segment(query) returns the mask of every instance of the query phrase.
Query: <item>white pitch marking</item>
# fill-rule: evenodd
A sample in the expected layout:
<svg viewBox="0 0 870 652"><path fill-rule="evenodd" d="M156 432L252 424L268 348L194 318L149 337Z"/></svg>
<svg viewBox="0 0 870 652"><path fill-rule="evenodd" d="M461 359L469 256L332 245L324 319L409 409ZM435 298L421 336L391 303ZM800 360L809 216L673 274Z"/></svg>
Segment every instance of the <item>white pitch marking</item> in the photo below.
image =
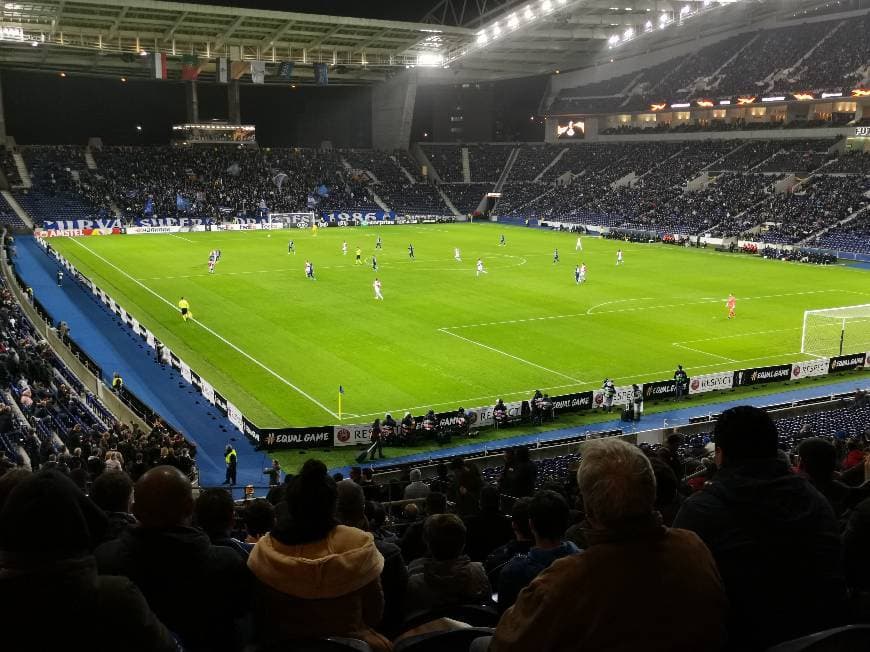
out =
<svg viewBox="0 0 870 652"><path fill-rule="evenodd" d="M196 243L196 242L187 238L180 236L176 234L170 234L171 236L176 238L181 239L190 243Z"/></svg>
<svg viewBox="0 0 870 652"><path fill-rule="evenodd" d="M585 312L552 316L536 317L483 323L465 324L443 327L438 330L449 330L478 327L488 325L497 325L522 323L547 319L564 319L578 317L638 311L685 307L695 305L713 304L721 302L724 304L726 298L720 299L705 299L673 304L646 306L608 310L590 313L589 310L609 304L630 301L637 301L643 299L628 299L605 303L594 306ZM856 293L855 291L834 289L821 290L738 298L744 301L807 295L827 293Z"/></svg>
<svg viewBox="0 0 870 652"><path fill-rule="evenodd" d="M528 365L545 371L552 374L557 375L572 381L578 384L583 384L584 381L555 370L551 369L501 350L471 339L462 336L445 329L438 329L439 331L457 338L480 347L502 355Z"/></svg>
<svg viewBox="0 0 870 652"><path fill-rule="evenodd" d="M292 389L319 407L334 418L338 418L338 415L306 392L292 383L233 343L228 340L200 321L192 318L193 322L237 352ZM70 240L131 280L148 292L175 310L178 309L175 305L142 283L114 264L74 238L70 238Z"/></svg>
<svg viewBox="0 0 870 652"><path fill-rule="evenodd" d="M734 359L724 356L718 354L712 353L698 349L693 348L683 345L679 343L673 342L672 345L673 346L696 353L713 357L721 359L727 362L733 363L737 363L738 361Z"/></svg>

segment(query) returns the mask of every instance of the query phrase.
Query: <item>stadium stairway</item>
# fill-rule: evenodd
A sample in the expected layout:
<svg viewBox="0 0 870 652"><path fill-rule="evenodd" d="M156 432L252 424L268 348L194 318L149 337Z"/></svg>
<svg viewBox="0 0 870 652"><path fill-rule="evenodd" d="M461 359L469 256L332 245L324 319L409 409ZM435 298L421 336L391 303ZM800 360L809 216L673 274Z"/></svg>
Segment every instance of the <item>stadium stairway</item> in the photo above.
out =
<svg viewBox="0 0 870 652"><path fill-rule="evenodd" d="M590 434L620 429L627 434L669 426L686 425L690 419L720 413L729 408L741 405L765 406L836 394L852 392L859 388L870 389L870 380L862 378L825 384L791 388L778 393L752 397L745 396L735 400L724 400L718 403L690 406L688 400L681 403L686 407L650 414L638 422L626 423L617 418L610 421L525 435L520 434L493 441L477 442L442 448L423 453L401 456L399 448L385 448L388 459L364 463L376 470L381 466L392 467L398 464L428 464L449 458L465 456L482 452L487 449L502 448L513 446L535 446L583 434ZM351 467L329 469L329 473L342 472L347 478ZM509 429L513 431L522 430L522 427Z"/></svg>
<svg viewBox="0 0 870 652"><path fill-rule="evenodd" d="M240 498L244 484L265 485L267 480L261 471L267 466L265 455L256 451L247 438L232 428L224 417L181 377L177 371L157 365L153 350L125 326L83 286L68 277L62 288L57 286L55 276L58 266L42 249L32 236L16 238L17 255L14 262L19 275L33 288L34 294L57 323L61 318L69 324L71 337L103 370L104 380L111 382L111 372L119 372L128 388L197 446L197 459L201 486L221 485L225 478L224 447L232 439L238 455L236 498Z"/></svg>

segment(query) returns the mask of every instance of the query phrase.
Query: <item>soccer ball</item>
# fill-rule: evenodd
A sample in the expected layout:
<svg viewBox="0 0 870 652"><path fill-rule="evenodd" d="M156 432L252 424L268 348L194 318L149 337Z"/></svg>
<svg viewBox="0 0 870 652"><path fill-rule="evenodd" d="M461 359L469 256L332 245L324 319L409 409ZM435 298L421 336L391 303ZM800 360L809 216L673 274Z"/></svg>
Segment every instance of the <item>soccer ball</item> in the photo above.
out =
<svg viewBox="0 0 870 652"><path fill-rule="evenodd" d="M271 238L271 234L267 234L267 238Z"/></svg>

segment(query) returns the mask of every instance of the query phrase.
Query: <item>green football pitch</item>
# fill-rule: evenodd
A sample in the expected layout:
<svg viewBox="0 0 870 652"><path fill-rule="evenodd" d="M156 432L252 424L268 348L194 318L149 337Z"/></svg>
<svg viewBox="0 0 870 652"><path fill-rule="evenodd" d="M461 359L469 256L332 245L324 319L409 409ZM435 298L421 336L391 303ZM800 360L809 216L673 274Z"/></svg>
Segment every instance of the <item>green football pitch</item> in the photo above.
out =
<svg viewBox="0 0 870 652"><path fill-rule="evenodd" d="M599 387L606 376L621 384L669 378L678 362L692 375L808 359L799 353L804 310L870 303L868 273L851 267L794 264L714 251L583 238L583 252L575 251L576 235L486 224L456 224L304 231L232 232L52 239L51 244L260 427L337 424L339 384L344 387L342 423L363 423L389 412L448 410L528 397L536 388L554 395ZM184 324L175 306L182 295L189 300L195 321ZM217 247L223 253L214 275L207 272L208 253ZM588 266L587 283L575 285L573 268L582 261ZM737 297L737 318L728 321L725 300L730 292ZM372 285L376 276L382 281L384 301L375 300ZM316 280L305 279L304 261L314 262ZM356 266L353 251L360 246L365 262ZM488 273L476 275L477 257L481 257ZM616 250L624 250L624 265L616 266ZM297 254L288 253L289 239L295 240ZM372 271L371 255L377 255L379 271ZM383 250L374 250L377 235L383 238ZM417 257L410 261L407 249L412 242ZM454 260L454 247L461 249L461 262ZM348 242L348 255L341 254L342 241ZM557 247L561 261L552 262ZM498 246L503 232L507 246Z"/></svg>

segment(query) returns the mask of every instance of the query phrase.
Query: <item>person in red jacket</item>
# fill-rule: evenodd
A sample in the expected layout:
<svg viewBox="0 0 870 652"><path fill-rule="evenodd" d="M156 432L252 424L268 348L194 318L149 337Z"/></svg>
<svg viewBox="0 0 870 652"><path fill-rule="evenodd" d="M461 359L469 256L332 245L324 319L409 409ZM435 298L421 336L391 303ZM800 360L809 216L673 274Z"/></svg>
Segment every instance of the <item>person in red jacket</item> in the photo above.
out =
<svg viewBox="0 0 870 652"><path fill-rule="evenodd" d="M847 444L847 454L843 464L843 470L848 469L863 463L865 454L863 450L861 450L858 444L855 440L850 440Z"/></svg>

